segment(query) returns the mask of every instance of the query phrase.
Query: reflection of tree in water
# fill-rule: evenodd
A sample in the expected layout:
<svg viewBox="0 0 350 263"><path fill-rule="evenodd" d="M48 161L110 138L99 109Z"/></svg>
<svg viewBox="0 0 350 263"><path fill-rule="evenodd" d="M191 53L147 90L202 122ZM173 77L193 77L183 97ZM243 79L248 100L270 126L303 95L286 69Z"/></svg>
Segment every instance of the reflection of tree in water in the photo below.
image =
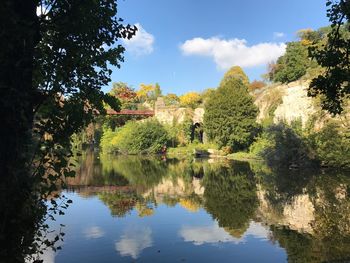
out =
<svg viewBox="0 0 350 263"><path fill-rule="evenodd" d="M205 188L204 195L205 203L204 205L206 209L218 222L219 226L223 227L236 237L242 235L249 226L249 220L253 217L258 204L256 192L255 180L248 164L236 162L230 167L224 167L222 166L212 170L208 170L203 179L203 181Z"/></svg>
<svg viewBox="0 0 350 263"><path fill-rule="evenodd" d="M153 205L148 201L150 200L145 199L140 195L139 195L134 191L116 191L114 192L102 192L98 194L99 199L106 204L109 208L113 216L122 217L126 216L126 214L130 213L135 207L138 212L139 217L152 216L154 212Z"/></svg>
<svg viewBox="0 0 350 263"><path fill-rule="evenodd" d="M261 211L263 217L271 213L279 216L267 221L268 224L283 224L293 226L295 230L271 225L272 239L277 241L287 250L289 262L300 262L345 261L350 253L350 223L348 219L350 214L349 193L350 178L343 175L337 174L322 175L318 172L280 171L275 171L259 163L233 163L217 162L211 163L201 160L179 160L173 159L165 162L156 158L132 156L105 157L101 155L101 164L94 162L101 167L101 179L93 179L89 182L115 183L120 184L122 178L131 185L124 191L105 193L99 194L99 198L110 208L112 214L119 217L124 216L135 209L140 217L153 215L157 200L169 206L179 204L188 210L194 212L203 206L221 226L230 234L235 237L241 237L249 226L250 219L254 218L258 203L256 183L261 187L271 210ZM298 212L297 209L302 208L304 204L294 207L294 202L299 196L304 196L314 209L311 213L312 228L308 228L309 233L305 233L298 229L296 225L288 221L293 219L284 214L284 208ZM194 193L194 181L204 187L204 196ZM174 187L170 193L161 191L161 185L169 185ZM159 193L163 198L156 198ZM144 198L146 192L150 195Z"/></svg>
<svg viewBox="0 0 350 263"><path fill-rule="evenodd" d="M82 153L82 154L78 159L78 165L75 170L76 170L76 176L67 180L68 185L102 186L107 185L121 186L125 186L129 184L128 180L121 174L117 171L112 170L106 171L102 171L102 165L109 161L105 156L101 155L101 160L97 157L100 155L93 150L89 150Z"/></svg>
<svg viewBox="0 0 350 263"><path fill-rule="evenodd" d="M341 239L347 236L350 242L350 233L350 177L339 174L329 174L316 177L312 185L314 189L313 203L315 210L315 220L314 227L317 235L323 239L333 238L337 238Z"/></svg>
<svg viewBox="0 0 350 263"><path fill-rule="evenodd" d="M102 170L103 174L120 174L129 181L132 185L145 187L148 188L153 186L159 183L162 177L164 177L167 173L167 167L166 163L159 158L154 158L135 156L118 156L117 158L109 155L102 155L101 153L100 158L102 166Z"/></svg>
<svg viewBox="0 0 350 263"><path fill-rule="evenodd" d="M182 198L180 198L179 202L181 206L188 210L188 211L192 212L196 212L201 208L203 201L202 203L202 198L197 195L194 193L192 193L192 194L186 197Z"/></svg>
<svg viewBox="0 0 350 263"><path fill-rule="evenodd" d="M297 231L286 228L280 228L273 226L270 227L273 236L272 239L278 241L281 247L285 248L288 256L288 262L292 263L295 262L307 263L326 262L350 262L350 251L349 240L345 243L340 242L340 240L334 240L331 238L327 240L320 240L317 236L313 236L309 234L305 233L300 233Z"/></svg>
<svg viewBox="0 0 350 263"><path fill-rule="evenodd" d="M106 204L109 208L113 216L122 217L124 216L133 209L136 204L138 200L138 196L133 192L127 192L117 191L115 192L103 192L98 194L99 199Z"/></svg>

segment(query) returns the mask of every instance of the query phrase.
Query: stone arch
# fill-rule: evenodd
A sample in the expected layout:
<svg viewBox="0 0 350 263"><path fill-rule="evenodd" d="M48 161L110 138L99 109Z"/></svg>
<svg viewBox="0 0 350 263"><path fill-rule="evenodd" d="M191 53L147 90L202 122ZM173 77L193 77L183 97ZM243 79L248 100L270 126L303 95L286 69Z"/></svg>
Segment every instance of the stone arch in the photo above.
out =
<svg viewBox="0 0 350 263"><path fill-rule="evenodd" d="M201 143L203 143L203 135L204 133L203 128L203 124L199 122L194 122L191 129L191 142L197 140Z"/></svg>

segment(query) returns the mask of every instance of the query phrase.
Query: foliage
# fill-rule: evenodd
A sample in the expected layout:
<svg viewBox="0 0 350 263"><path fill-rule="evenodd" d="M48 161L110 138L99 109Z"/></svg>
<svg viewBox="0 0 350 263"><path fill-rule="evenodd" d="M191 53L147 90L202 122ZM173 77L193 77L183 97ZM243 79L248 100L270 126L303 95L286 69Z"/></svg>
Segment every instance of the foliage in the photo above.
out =
<svg viewBox="0 0 350 263"><path fill-rule="evenodd" d="M178 96L177 95L172 93L168 93L167 95L163 96L164 100L166 106L175 105L179 104L180 100Z"/></svg>
<svg viewBox="0 0 350 263"><path fill-rule="evenodd" d="M21 2L6 0L1 9L2 38L0 57L1 62L0 79L1 101L0 106L3 128L0 135L7 140L1 140L0 172L2 176L1 185L1 194L0 198L2 204L0 214L5 216L1 218L1 243L6 245L1 248L0 257L11 261L15 256L17 261L25 261L25 254L33 254L44 247L53 243L46 239L35 238L35 233L48 230L44 216L49 208L45 202L56 189L62 177L74 175L68 163L70 140L71 136L89 123L96 112L104 113L103 101L118 109L118 102L99 89L109 83L111 74L110 65L119 66L122 61L124 48L117 44L120 38L130 38L135 34L136 28L128 25L124 27L117 15L117 3L113 0L101 1L97 0L77 1L27 1ZM61 204L66 207L66 201L57 202L53 198L51 210L58 213ZM38 3L42 14L36 15Z"/></svg>
<svg viewBox="0 0 350 263"><path fill-rule="evenodd" d="M197 92L189 92L185 94L180 96L179 98L180 100L180 105L183 107L189 107L194 108L198 107L201 102L202 102L202 98L200 94Z"/></svg>
<svg viewBox="0 0 350 263"><path fill-rule="evenodd" d="M279 166L283 166L298 165L300 166L309 164L311 157L309 147L303 139L301 135L296 132L290 127L282 123L276 125L272 125L266 128L263 132L257 139L250 147L250 153L258 156L264 159L270 164Z"/></svg>
<svg viewBox="0 0 350 263"><path fill-rule="evenodd" d="M147 84L141 84L139 90L135 93L137 93L137 96L141 103L142 102L152 102L156 101L157 97L161 96L161 92L162 94L160 87L158 83L154 84L156 85L151 84L145 85Z"/></svg>
<svg viewBox="0 0 350 263"><path fill-rule="evenodd" d="M207 151L209 149L218 149L218 147L216 144L210 143L192 143L185 146L178 146L175 148L169 148L167 154L167 155L172 156L187 156L185 155L193 156L195 150Z"/></svg>
<svg viewBox="0 0 350 263"><path fill-rule="evenodd" d="M309 61L307 48L300 42L289 42L286 49L286 53L278 59L276 64L273 68L271 75L273 81L277 82L288 83L296 80L303 76L307 71L307 70L310 65L310 61Z"/></svg>
<svg viewBox="0 0 350 263"><path fill-rule="evenodd" d="M333 114L340 114L343 110L343 100L348 97L350 93L350 59L349 55L350 49L350 26L349 22L350 16L350 1L340 0L333 1L327 0L326 5L330 7L327 11L327 15L331 24L331 30L327 36L328 40L326 44L320 47L316 46L311 46L309 49L309 55L318 62L317 63L326 69L324 74L320 75L312 80L309 89L309 95L314 97L320 94L323 95L322 108Z"/></svg>
<svg viewBox="0 0 350 263"><path fill-rule="evenodd" d="M113 152L116 146L112 144L112 142L113 138L117 135L117 131L114 131L110 128L106 126L103 126L102 132L102 136L100 142L100 146L102 151L107 153L109 152Z"/></svg>
<svg viewBox="0 0 350 263"><path fill-rule="evenodd" d="M109 146L104 147L113 151L118 151L124 153L132 154L149 153L160 153L163 146L167 144L168 140L168 135L165 129L158 121L154 120L147 120L143 122L139 122L131 121L117 131L116 135L108 142L105 143Z"/></svg>
<svg viewBox="0 0 350 263"><path fill-rule="evenodd" d="M185 120L180 124L178 124L178 130L177 137L180 145L188 145L190 142L191 144L192 134L192 128L193 124L191 119L187 118L185 118Z"/></svg>
<svg viewBox="0 0 350 263"><path fill-rule="evenodd" d="M125 83L121 82L115 82L117 83L113 83L113 86L109 93L111 95L117 98L118 98L121 103L121 108L124 109L137 109L136 105L135 104L137 101L137 96L136 92Z"/></svg>
<svg viewBox="0 0 350 263"><path fill-rule="evenodd" d="M204 123L204 127L210 140L214 140L220 147L227 146L231 146L234 152L248 147L252 141L257 131L258 126L256 122L257 108L253 103L252 97L249 94L247 88L240 79L231 78L230 80L221 82L223 83L208 100L205 106Z"/></svg>
<svg viewBox="0 0 350 263"><path fill-rule="evenodd" d="M315 31L309 28L305 29L302 29L297 32L298 38L299 36L300 41L303 46L311 46L311 45L321 41L325 38L325 34L323 28L320 29Z"/></svg>
<svg viewBox="0 0 350 263"><path fill-rule="evenodd" d="M214 93L216 89L212 88L209 88L205 89L202 93L202 101L205 105L206 102Z"/></svg>
<svg viewBox="0 0 350 263"><path fill-rule="evenodd" d="M249 91L254 92L252 91L258 90L266 86L266 83L262 81L254 80L254 81L250 83L248 87Z"/></svg>
<svg viewBox="0 0 350 263"><path fill-rule="evenodd" d="M309 141L312 147L315 151L318 160L321 161L322 165L334 167L350 167L350 138L346 134L342 134L340 125L334 122L328 122L320 131L312 133L310 136Z"/></svg>
<svg viewBox="0 0 350 263"><path fill-rule="evenodd" d="M220 84L221 87L226 82L231 80L232 79L240 80L244 85L248 87L249 85L249 79L247 75L246 75L241 67L237 66L233 66L226 72Z"/></svg>

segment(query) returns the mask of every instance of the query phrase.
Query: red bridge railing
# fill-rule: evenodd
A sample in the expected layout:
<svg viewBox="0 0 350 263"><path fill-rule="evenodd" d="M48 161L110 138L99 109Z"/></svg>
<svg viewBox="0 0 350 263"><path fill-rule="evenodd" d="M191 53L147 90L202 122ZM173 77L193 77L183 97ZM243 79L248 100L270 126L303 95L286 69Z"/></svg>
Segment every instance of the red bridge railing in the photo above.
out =
<svg viewBox="0 0 350 263"><path fill-rule="evenodd" d="M150 110L132 110L124 109L118 112L111 109L107 109L107 114L110 115L135 115L150 116L154 116L154 111Z"/></svg>

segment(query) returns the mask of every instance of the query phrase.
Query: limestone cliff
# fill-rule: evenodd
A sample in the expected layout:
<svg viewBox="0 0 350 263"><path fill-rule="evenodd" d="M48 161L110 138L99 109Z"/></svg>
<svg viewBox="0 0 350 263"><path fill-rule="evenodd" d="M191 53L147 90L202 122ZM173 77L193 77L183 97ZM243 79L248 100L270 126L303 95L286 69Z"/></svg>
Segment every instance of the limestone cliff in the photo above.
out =
<svg viewBox="0 0 350 263"><path fill-rule="evenodd" d="M258 121L260 122L264 119L271 117L274 123L284 121L289 124L295 120L301 120L303 126L305 126L310 117L319 110L314 99L307 96L307 89L309 85L309 81L298 81L287 84L275 85L268 86L255 95L255 103L259 109Z"/></svg>

